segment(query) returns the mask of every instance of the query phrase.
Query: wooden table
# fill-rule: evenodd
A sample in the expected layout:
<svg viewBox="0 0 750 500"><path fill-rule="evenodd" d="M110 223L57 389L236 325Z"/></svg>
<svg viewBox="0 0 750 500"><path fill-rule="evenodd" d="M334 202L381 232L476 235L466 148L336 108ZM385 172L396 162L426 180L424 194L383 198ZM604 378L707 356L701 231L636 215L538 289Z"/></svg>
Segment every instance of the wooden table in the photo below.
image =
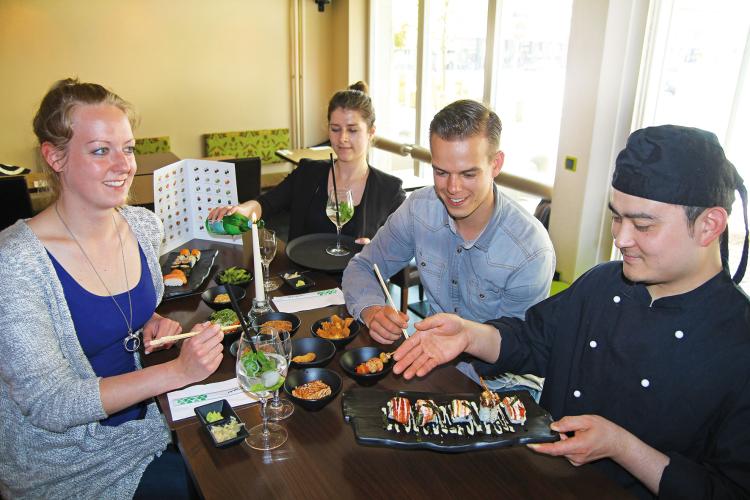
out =
<svg viewBox="0 0 750 500"><path fill-rule="evenodd" d="M251 449L243 443L227 449L216 449L195 418L171 422L165 394L159 397L159 402L176 434L177 443L200 493L206 498L445 498L628 498L627 493L616 484L590 467L575 468L564 459L538 455L523 447L519 447L455 454L446 454L420 450L408 451L358 445L351 428L342 418L341 394L357 385L340 369L338 353L327 367L340 373L344 381L342 392L319 412L310 412L296 406L293 416L280 423L288 430L289 440L281 447L266 453ZM444 366L421 380L407 381L390 373L376 385L376 389L396 389L438 392L477 392L478 388L452 366ZM206 318L212 311L196 296L162 303L158 311L187 327ZM297 313L302 323L295 337L310 337L310 326L315 320L333 313L344 313L344 306L333 307ZM216 268L234 264L253 268L243 261L241 248L221 245ZM234 377L234 358L226 352L219 369L206 382L214 382ZM249 428L260 422L258 405L249 405L235 410ZM338 276L312 271L317 290L338 286ZM271 267L277 272L293 268L281 246ZM150 365L176 356L176 349L149 355L145 361ZM365 328L348 347L374 345ZM252 283L248 288L248 297L240 303L242 310L249 310L253 288ZM190 242L188 246L200 248L217 244L205 242ZM282 288L271 296L289 293Z"/></svg>

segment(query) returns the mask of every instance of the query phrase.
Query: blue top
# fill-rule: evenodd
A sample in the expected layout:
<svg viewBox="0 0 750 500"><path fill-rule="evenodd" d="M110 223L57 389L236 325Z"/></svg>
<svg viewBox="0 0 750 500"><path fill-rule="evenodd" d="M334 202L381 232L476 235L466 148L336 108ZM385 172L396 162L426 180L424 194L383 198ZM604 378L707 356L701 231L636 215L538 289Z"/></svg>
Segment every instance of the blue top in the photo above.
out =
<svg viewBox="0 0 750 500"><path fill-rule="evenodd" d="M123 341L127 335L127 327L121 313L114 304L111 297L95 295L85 289L69 274L51 254L47 251L61 282L77 335L83 350L97 376L108 377L131 372L136 369L134 355L124 348ZM141 263L141 274L139 282L130 291L133 308L133 331L140 329L153 315L156 298L150 271L143 251L139 244L139 251ZM103 425L116 426L128 421L145 417L146 403L141 402L111 415L107 418L99 422ZM129 320L130 310L127 292L113 296Z"/></svg>

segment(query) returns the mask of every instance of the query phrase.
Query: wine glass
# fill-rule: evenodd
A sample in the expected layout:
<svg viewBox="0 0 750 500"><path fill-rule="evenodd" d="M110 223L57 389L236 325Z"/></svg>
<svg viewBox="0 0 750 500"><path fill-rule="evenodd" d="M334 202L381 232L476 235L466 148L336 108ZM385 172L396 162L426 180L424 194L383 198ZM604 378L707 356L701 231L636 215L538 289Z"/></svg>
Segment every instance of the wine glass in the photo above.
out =
<svg viewBox="0 0 750 500"><path fill-rule="evenodd" d="M283 385L288 368L288 363L281 338L277 330L272 328L264 328L262 333L249 337L243 332L240 338L237 352L236 373L240 387L245 391L260 400L262 423L250 429L246 442L250 447L259 450L268 450L277 448L287 441L287 431L280 425L268 422L266 411L266 404L273 391L279 388Z"/></svg>
<svg viewBox="0 0 750 500"><path fill-rule="evenodd" d="M269 420L274 421L280 421L292 415L294 411L294 405L286 399L281 399L279 393L281 389L276 389L272 399L266 409L266 413ZM291 360L292 354L292 341L290 333L284 330L277 330L280 338L287 362L288 364Z"/></svg>
<svg viewBox="0 0 750 500"><path fill-rule="evenodd" d="M263 283L265 291L273 291L278 289L281 284L280 280L270 277L270 264L275 256L277 248L277 241L275 231L263 228L259 232L259 244L262 264L264 271L264 281Z"/></svg>
<svg viewBox="0 0 750 500"><path fill-rule="evenodd" d="M327 253L334 256L342 256L350 254L350 250L340 245L340 236L341 228L354 216L354 207L352 194L351 190L338 189L330 191L326 206L326 214L336 227L337 233L336 245L326 248Z"/></svg>

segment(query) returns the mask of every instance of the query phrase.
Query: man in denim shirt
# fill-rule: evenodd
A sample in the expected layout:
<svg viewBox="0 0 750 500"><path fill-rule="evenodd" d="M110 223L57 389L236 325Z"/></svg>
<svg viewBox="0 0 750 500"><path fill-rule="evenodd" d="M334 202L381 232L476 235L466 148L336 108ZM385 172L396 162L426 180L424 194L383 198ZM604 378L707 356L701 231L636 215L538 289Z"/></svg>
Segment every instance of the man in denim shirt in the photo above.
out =
<svg viewBox="0 0 750 500"><path fill-rule="evenodd" d="M373 340L388 344L398 339L407 325L408 316L385 305L384 297L373 271L373 264L377 264L383 276L391 276L415 258L431 313L449 312L480 322L503 315L523 318L526 309L547 297L555 266L554 250L545 229L533 216L499 191L494 182L503 165L504 155L499 149L501 122L495 113L480 103L461 99L449 105L436 114L430 125L430 144L433 161L434 186L415 191L391 216L369 244L351 260L344 272L342 284L349 312L368 326Z"/></svg>

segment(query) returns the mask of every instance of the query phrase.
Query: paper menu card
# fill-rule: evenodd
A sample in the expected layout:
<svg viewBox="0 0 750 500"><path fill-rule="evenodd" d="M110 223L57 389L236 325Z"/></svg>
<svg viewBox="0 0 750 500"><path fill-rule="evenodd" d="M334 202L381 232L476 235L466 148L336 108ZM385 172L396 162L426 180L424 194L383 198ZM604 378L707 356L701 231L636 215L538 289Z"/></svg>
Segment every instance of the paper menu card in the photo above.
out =
<svg viewBox="0 0 750 500"><path fill-rule="evenodd" d="M300 294L277 297L271 299L279 312L292 313L300 311L320 308L335 305L344 305L345 301L343 293L340 288L330 289Z"/></svg>
<svg viewBox="0 0 750 500"><path fill-rule="evenodd" d="M164 224L164 238L162 246L162 255L184 244L188 241L196 238L227 243L243 244L241 238L226 236L215 236L208 233L205 228L205 220L212 207L238 204L238 200L234 164L225 162L205 160L185 159L157 169L153 173L154 211Z"/></svg>

